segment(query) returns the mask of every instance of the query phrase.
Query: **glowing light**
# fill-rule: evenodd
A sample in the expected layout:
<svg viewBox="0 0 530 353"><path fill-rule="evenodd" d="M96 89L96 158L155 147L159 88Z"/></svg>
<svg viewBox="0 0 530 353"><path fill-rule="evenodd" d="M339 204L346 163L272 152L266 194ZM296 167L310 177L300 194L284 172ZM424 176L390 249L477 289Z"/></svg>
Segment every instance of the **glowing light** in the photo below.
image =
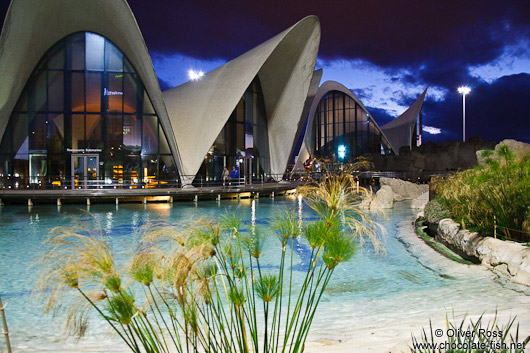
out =
<svg viewBox="0 0 530 353"><path fill-rule="evenodd" d="M340 159L344 159L346 154L346 146L342 145L339 145L338 148L338 156Z"/></svg>
<svg viewBox="0 0 530 353"><path fill-rule="evenodd" d="M470 87L466 86L462 86L458 88L458 92L461 94L466 95L470 93L471 89Z"/></svg>
<svg viewBox="0 0 530 353"><path fill-rule="evenodd" d="M423 126L423 131L433 135L441 134L441 132L442 132L440 128L429 126Z"/></svg>
<svg viewBox="0 0 530 353"><path fill-rule="evenodd" d="M197 71L190 69L188 72L188 76L190 80L195 81L199 80L200 79L204 76L204 72L199 70Z"/></svg>

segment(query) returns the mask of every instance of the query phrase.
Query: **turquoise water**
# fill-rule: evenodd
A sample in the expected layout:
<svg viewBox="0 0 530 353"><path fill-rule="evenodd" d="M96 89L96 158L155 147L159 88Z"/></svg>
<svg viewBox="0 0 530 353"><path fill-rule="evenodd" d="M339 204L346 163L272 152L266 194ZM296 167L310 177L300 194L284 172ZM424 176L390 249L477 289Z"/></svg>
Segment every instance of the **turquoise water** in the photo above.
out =
<svg viewBox="0 0 530 353"><path fill-rule="evenodd" d="M512 286L488 272L452 263L439 267L428 265L395 236L399 222L412 220L414 213L405 202L388 211L378 220L386 227L385 255L376 254L369 244L359 250L351 261L338 267L319 308L320 314L314 323L310 339L342 339L358 329L369 327L376 329L413 319L425 326L431 316L443 314L451 308L466 310L491 310L526 305L528 296L520 288ZM42 314L40 304L29 296L34 285L37 267L31 266L43 253L42 242L50 229L59 225L68 225L74 215L87 222L92 222L84 207L69 205L59 208L49 205L39 205L30 209L20 206L10 206L0 209L0 296L8 305L6 311L12 344L19 351L89 351L110 343L117 351L124 348L115 337L109 335L105 325L96 317L87 336L77 343L71 340L62 341L62 315L56 318ZM281 209L293 209L305 220L315 219L315 214L298 199L293 197L279 200L269 199L215 202L156 204L93 205L89 210L99 222L115 254L121 259L132 252L141 235L142 225L155 221L180 222L206 215L216 218L227 212L237 212L248 226L255 224L267 232L267 222ZM278 258L278 241L270 239L261 263L273 271ZM302 242L295 242L296 257L295 268L301 268L309 252L307 245ZM451 266L459 269L451 274Z"/></svg>

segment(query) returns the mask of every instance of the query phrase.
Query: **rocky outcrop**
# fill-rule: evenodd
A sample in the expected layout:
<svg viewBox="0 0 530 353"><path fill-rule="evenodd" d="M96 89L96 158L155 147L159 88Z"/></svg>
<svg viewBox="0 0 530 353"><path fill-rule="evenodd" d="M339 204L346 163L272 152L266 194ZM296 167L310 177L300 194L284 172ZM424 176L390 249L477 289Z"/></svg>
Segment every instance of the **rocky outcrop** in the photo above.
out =
<svg viewBox="0 0 530 353"><path fill-rule="evenodd" d="M382 187L385 186L389 186L396 195L397 200L410 200L414 199L418 197L429 190L429 186L426 184L417 184L399 179L391 178L381 177L379 181Z"/></svg>
<svg viewBox="0 0 530 353"><path fill-rule="evenodd" d="M530 248L519 243L505 241L489 237L483 237L478 235L478 233L460 229L460 225L451 219L443 219L439 222L436 239L444 244L464 258L473 262L478 263L507 275L512 282L525 285L530 287Z"/></svg>
<svg viewBox="0 0 530 353"><path fill-rule="evenodd" d="M377 192L370 205L370 209L388 209L393 208L394 197L394 193L391 187L387 185L383 185Z"/></svg>
<svg viewBox="0 0 530 353"><path fill-rule="evenodd" d="M480 150L476 152L476 157L479 165L484 165L487 158L497 159L499 157L495 156L502 146L507 146L514 155L519 158L528 157L530 156L530 144L518 141L511 139L506 139L497 144L494 149L492 155L488 157L485 153L485 151L492 151L490 150Z"/></svg>
<svg viewBox="0 0 530 353"><path fill-rule="evenodd" d="M423 210L428 202L429 200L429 193L427 192L425 192L419 196L412 201L411 206L412 209L416 209Z"/></svg>

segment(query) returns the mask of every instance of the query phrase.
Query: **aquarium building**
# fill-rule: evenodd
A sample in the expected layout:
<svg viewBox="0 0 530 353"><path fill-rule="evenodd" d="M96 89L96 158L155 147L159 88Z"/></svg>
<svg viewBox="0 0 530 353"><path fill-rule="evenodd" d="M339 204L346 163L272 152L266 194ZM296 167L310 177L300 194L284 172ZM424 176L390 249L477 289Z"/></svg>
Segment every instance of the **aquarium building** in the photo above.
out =
<svg viewBox="0 0 530 353"><path fill-rule="evenodd" d="M13 0L9 7L0 38L0 187L6 188L80 188L186 186L197 180L219 180L224 168L236 166L245 180L262 179L280 179L285 170L313 73L320 40L320 27L317 17L308 17L264 43L204 76L200 81L192 81L163 93L160 89L146 45L130 8L125 0L53 0L42 2L27 0Z"/></svg>

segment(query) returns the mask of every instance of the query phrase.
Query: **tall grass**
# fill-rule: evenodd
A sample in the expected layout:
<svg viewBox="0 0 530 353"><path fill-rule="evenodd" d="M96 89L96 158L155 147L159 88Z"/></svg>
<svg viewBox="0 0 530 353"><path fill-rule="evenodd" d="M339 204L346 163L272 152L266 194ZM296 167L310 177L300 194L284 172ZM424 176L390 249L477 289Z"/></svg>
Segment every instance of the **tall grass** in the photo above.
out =
<svg viewBox="0 0 530 353"><path fill-rule="evenodd" d="M119 269L102 233L87 229L58 227L44 244L49 249L40 262L41 274L40 289L47 303L46 310L67 310L67 331L80 337L87 331L89 313L94 309L133 352L302 352L321 298L337 266L353 257L356 249L355 235L367 236L379 245L373 232L377 225L363 216L351 194L352 190L348 179L338 179L301 190L320 218L304 225L295 213L287 212L277 215L266 233L252 226L246 228L237 215L226 215L217 221L204 218L182 226L164 225L150 225L125 269ZM296 241L306 242L311 250L309 261L303 268L301 283L293 279L298 254L294 251ZM266 251L275 251L270 242L276 242L279 260L278 268L262 265L261 258Z"/></svg>
<svg viewBox="0 0 530 353"><path fill-rule="evenodd" d="M495 152L491 151L486 152L486 164L470 170L462 171L444 179L435 179L431 184L435 192L435 197L443 203L450 211L453 217L461 223L463 227L479 230L482 234L493 236L496 226L499 234L509 239L526 242L530 241L530 160L526 158L517 158L506 145Z"/></svg>

